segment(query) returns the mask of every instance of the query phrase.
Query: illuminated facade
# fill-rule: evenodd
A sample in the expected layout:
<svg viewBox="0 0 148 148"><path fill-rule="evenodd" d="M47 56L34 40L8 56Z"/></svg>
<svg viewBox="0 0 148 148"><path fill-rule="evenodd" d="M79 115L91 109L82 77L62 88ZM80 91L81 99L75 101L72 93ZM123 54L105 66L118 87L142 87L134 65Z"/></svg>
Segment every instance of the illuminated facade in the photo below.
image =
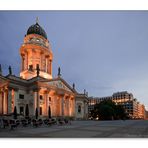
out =
<svg viewBox="0 0 148 148"><path fill-rule="evenodd" d="M76 97L75 112L76 110L75 114L76 112L76 118L79 119L87 119L88 117L88 95L84 90L84 93L82 94L77 94Z"/></svg>
<svg viewBox="0 0 148 148"><path fill-rule="evenodd" d="M128 93L127 91L123 91L123 92L112 93L114 94L112 96L102 97L95 98L91 97L89 99L89 112L94 109L95 104L99 103L104 100L111 100L116 103L114 104L121 105L124 107L124 108L126 112L130 118L134 118L135 120L135 118L144 119L145 117L145 109L144 105L139 103L137 100L137 99L134 98L132 93Z"/></svg>
<svg viewBox="0 0 148 148"><path fill-rule="evenodd" d="M24 41L20 48L21 64L20 78L12 74L11 66L9 69L9 73L7 76L3 76L1 66L0 69L0 114L9 114L13 112L16 105L17 112L24 115L25 113L25 107L28 103L30 115L33 116L35 115L35 110L37 109L40 116L48 116L48 110L51 109L51 116L58 117L77 117L76 105L77 103L77 98L80 94L72 87L61 77L60 68L58 69L58 73L57 77L53 78L52 73L52 65L53 55L51 47L47 37L46 33L42 27L36 21L36 24L30 26L24 38ZM80 98L82 103L84 100L88 98L84 96ZM86 109L87 107L81 104L82 110ZM86 114L81 116L83 118L88 115L86 110ZM81 114L85 112L82 111Z"/></svg>
<svg viewBox="0 0 148 148"><path fill-rule="evenodd" d="M142 103L141 105L138 101L137 106L138 114L137 115L139 119L145 119L146 118L145 113L146 115L145 111L145 107Z"/></svg>
<svg viewBox="0 0 148 148"><path fill-rule="evenodd" d="M25 79L30 79L36 76L36 69L38 65L40 68L40 76L45 78L48 79L52 79L52 62L53 56L50 44L49 45L49 41L40 35L36 34L27 34L29 35L25 36L23 45L21 46L20 51L22 62L21 70L20 74L20 78L21 77Z"/></svg>

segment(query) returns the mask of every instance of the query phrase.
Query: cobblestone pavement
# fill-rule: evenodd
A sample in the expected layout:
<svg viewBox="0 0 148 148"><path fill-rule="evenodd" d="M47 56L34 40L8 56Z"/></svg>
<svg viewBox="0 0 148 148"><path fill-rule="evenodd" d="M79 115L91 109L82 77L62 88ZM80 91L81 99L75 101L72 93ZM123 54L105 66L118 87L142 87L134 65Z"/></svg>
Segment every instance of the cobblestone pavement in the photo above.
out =
<svg viewBox="0 0 148 148"><path fill-rule="evenodd" d="M148 136L148 120L128 120L124 121L120 120L118 121L73 121L71 125L63 125L61 126L57 125L53 125L49 127L45 126L37 127L38 128L32 127L18 127L17 129L11 130L8 128L4 129L0 129L0 137L3 138L1 137L7 138L5 137L12 138L30 137L47 138L147 138Z"/></svg>

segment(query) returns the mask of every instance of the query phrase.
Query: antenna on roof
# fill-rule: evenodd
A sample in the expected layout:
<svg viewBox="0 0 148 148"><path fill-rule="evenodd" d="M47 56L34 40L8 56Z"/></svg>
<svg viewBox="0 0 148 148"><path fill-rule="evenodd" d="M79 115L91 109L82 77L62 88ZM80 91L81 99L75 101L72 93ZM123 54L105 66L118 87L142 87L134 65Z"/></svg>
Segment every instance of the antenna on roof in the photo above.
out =
<svg viewBox="0 0 148 148"><path fill-rule="evenodd" d="M37 25L39 21L39 17L36 17L36 23Z"/></svg>

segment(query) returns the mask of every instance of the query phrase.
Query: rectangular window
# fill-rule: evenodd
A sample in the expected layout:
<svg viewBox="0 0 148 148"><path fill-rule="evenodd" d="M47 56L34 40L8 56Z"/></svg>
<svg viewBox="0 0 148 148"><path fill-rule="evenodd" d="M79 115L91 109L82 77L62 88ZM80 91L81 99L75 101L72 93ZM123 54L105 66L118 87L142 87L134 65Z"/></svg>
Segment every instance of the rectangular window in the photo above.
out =
<svg viewBox="0 0 148 148"><path fill-rule="evenodd" d="M20 94L19 95L19 99L24 99L24 95Z"/></svg>
<svg viewBox="0 0 148 148"><path fill-rule="evenodd" d="M24 115L24 107L21 106L20 109L20 114Z"/></svg>
<svg viewBox="0 0 148 148"><path fill-rule="evenodd" d="M40 107L40 115L42 115L42 107Z"/></svg>

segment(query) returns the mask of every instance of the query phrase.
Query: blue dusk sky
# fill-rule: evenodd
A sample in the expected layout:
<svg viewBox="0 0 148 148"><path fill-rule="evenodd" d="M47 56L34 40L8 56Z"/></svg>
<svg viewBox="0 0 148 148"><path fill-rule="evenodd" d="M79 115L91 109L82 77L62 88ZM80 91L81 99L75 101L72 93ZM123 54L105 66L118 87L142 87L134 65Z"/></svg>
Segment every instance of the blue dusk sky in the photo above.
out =
<svg viewBox="0 0 148 148"><path fill-rule="evenodd" d="M51 43L54 58L53 61L53 77L56 77L59 65L61 69L62 76L71 86L74 81L77 90L82 93L85 88L88 92L89 96L100 97L112 95L114 92L123 91L127 91L133 93L134 97L136 98L148 108L148 11L0 11L0 62L2 65L4 75L8 75L8 66L11 65L14 74L19 76L20 68L20 60L19 49L29 26L35 23L37 15L39 18L39 23L44 29L47 34L49 42Z"/></svg>

